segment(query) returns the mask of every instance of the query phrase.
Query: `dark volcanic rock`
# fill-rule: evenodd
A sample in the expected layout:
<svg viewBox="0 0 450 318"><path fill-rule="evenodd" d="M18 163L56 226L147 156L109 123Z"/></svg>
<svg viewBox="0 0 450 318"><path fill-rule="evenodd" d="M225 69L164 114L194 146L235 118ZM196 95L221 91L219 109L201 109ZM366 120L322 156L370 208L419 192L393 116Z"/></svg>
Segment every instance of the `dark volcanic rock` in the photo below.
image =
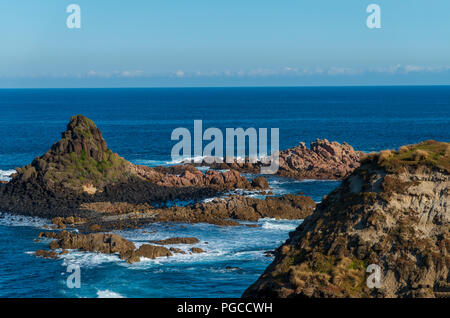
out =
<svg viewBox="0 0 450 318"><path fill-rule="evenodd" d="M324 201L316 207L316 211L303 222L283 245L277 249L275 259L258 280L244 292L245 297L448 297L450 288L450 202L449 198L450 180L450 144L428 141L415 145L401 147L398 151L383 151L379 154L371 154L362 159L362 165L343 181L340 187L328 195ZM369 288L366 282L369 274L365 271L370 263L380 267L380 288Z"/></svg>

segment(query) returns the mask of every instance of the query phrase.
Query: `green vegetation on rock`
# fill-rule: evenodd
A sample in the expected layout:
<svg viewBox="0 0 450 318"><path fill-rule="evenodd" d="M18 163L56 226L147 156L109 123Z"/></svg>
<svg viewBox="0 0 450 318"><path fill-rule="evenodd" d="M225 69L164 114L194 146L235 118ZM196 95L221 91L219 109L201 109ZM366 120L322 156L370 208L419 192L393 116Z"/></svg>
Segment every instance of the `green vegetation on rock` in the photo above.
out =
<svg viewBox="0 0 450 318"><path fill-rule="evenodd" d="M18 169L18 177L23 181L28 181L36 178L40 179L47 188L53 189L63 187L79 192L84 191L94 193L103 188L106 184L123 180L129 177L129 163L118 155L107 148L106 143L102 136L101 132L96 126L93 121L81 115L77 115L72 117L65 132L63 132L61 140L54 144L48 152L42 156L35 159L31 165Z"/></svg>
<svg viewBox="0 0 450 318"><path fill-rule="evenodd" d="M362 159L362 163L372 160L377 160L378 165L384 168L388 171L393 172L399 171L403 167L416 167L421 165L431 167L431 168L436 167L450 172L450 143L444 142L440 142L432 140L428 140L417 144L400 147L397 151L387 150L382 151L378 154L370 154Z"/></svg>

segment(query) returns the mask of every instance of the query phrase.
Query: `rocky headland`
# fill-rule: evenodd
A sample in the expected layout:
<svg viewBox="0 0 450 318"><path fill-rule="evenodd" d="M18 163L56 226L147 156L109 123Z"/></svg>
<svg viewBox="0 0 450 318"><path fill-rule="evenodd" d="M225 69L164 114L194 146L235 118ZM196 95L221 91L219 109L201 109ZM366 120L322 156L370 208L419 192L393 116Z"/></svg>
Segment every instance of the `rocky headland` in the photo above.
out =
<svg viewBox="0 0 450 318"><path fill-rule="evenodd" d="M418 144L402 147L396 151L389 150L367 155L361 161L361 166L345 179L337 189L328 195L294 232L290 233L290 238L276 250L275 260L258 280L244 292L245 297L448 297L450 293L450 202L449 198L450 180L450 144L433 141L427 141ZM369 288L366 283L369 273L365 272L370 263L379 266L381 275L380 288Z"/></svg>

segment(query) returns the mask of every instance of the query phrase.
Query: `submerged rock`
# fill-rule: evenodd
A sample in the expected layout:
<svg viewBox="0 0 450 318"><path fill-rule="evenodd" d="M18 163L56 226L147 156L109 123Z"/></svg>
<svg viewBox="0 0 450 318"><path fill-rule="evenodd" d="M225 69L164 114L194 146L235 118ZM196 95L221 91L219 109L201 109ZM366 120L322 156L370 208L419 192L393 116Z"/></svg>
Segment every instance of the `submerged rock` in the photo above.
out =
<svg viewBox="0 0 450 318"><path fill-rule="evenodd" d="M450 202L449 198L450 180L450 144L429 141L414 145L401 147L398 151L384 151L378 154L371 154L362 159L362 165L343 181L342 185L326 197L313 214L306 219L277 251L275 259L258 280L244 292L244 297L442 297L449 295L450 243ZM367 284L368 275L366 271L371 264L369 272L373 273L378 266L381 276L379 288Z"/></svg>

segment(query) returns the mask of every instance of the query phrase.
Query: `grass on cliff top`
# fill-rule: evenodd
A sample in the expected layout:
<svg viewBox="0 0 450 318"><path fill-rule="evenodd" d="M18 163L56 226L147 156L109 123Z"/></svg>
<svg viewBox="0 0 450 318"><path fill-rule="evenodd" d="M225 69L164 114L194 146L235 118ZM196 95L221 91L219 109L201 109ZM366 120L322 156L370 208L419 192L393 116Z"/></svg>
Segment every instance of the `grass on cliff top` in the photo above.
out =
<svg viewBox="0 0 450 318"><path fill-rule="evenodd" d="M410 166L413 167L423 165L431 167L437 167L450 173L450 143L442 142L438 142L433 140L429 140L417 144L400 147L398 151L386 150L382 151L378 154L370 154L363 158L362 162L369 160L377 160L377 163L389 171L397 171L401 168Z"/></svg>

